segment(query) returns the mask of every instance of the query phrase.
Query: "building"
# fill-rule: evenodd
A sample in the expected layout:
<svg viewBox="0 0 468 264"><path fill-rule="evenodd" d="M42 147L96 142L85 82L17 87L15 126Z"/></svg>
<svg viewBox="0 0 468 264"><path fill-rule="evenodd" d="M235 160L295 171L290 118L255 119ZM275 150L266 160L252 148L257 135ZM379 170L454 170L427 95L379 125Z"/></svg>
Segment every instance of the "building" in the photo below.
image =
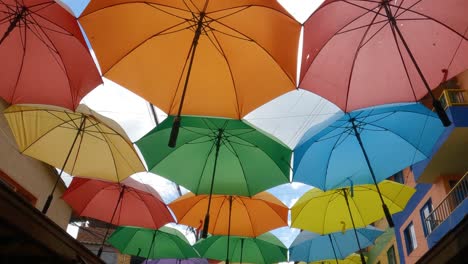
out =
<svg viewBox="0 0 468 264"><path fill-rule="evenodd" d="M435 263L439 264L446 263L467 263L463 256L467 256L468 244L467 218L468 206L467 198L468 190L468 181L467 177L468 165L468 71L443 85L439 89L440 98L453 124L447 128L436 144L430 158L402 171L399 177L403 183L416 188L416 192L411 199L403 212L394 215L395 227L395 235L398 246L399 258L400 263Z"/></svg>
<svg viewBox="0 0 468 264"><path fill-rule="evenodd" d="M0 263L103 263L99 259L66 232L72 210L60 197L66 187L61 181L54 194L54 200L46 216L40 212L58 176L56 169L44 163L21 154L18 150L15 140L3 115L0 115L0 252ZM6 109L8 105L0 98L0 114Z"/></svg>

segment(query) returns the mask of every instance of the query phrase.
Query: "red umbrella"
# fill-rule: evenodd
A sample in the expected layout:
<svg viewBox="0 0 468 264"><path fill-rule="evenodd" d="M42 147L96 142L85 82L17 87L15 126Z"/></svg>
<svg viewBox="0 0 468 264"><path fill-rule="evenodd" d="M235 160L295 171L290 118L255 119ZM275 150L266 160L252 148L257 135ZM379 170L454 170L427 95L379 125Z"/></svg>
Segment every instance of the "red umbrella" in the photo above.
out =
<svg viewBox="0 0 468 264"><path fill-rule="evenodd" d="M119 226L126 225L157 229L166 224L175 221L162 199L156 190L149 186L138 182L130 178L126 179L120 183L74 177L69 187L64 193L62 197L74 210L79 216L85 216L100 220L109 223L100 248L98 252L99 257L102 252L103 246L109 232L110 224Z"/></svg>
<svg viewBox="0 0 468 264"><path fill-rule="evenodd" d="M93 218L119 226L126 225L156 229L174 220L167 207L158 193L152 187L138 182L130 178L126 179L120 183L74 177L69 187L65 192L62 197L79 215Z"/></svg>
<svg viewBox="0 0 468 264"><path fill-rule="evenodd" d="M451 124L437 99L433 96L431 90L437 87L440 82L457 74L468 68L468 45L467 41L468 31L468 17L465 12L468 8L468 1L464 0L351 0L347 1L333 0L326 0L304 24L304 39L300 87L318 94L333 102L346 112L365 107L388 103L417 101L429 92L440 117L445 126Z"/></svg>
<svg viewBox="0 0 468 264"><path fill-rule="evenodd" d="M0 87L0 96L12 104L27 103L56 105L73 110L77 107L82 97L103 82L90 54L76 19L67 11L53 0L1 0L0 5L0 56L2 63L0 69L0 79L3 83Z"/></svg>

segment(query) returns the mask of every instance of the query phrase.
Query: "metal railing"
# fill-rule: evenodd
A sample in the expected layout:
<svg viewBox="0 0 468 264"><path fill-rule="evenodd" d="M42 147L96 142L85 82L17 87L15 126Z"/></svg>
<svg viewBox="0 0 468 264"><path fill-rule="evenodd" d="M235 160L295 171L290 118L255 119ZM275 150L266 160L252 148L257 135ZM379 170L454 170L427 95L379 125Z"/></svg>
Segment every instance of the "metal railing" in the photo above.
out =
<svg viewBox="0 0 468 264"><path fill-rule="evenodd" d="M455 106L468 105L468 91L464 89L444 89L442 93L439 98L440 101L445 110L446 109L451 106Z"/></svg>
<svg viewBox="0 0 468 264"><path fill-rule="evenodd" d="M451 190L440 204L435 208L432 211L425 219L426 229L429 234L451 215L451 213L467 198L468 194L468 171L457 183Z"/></svg>

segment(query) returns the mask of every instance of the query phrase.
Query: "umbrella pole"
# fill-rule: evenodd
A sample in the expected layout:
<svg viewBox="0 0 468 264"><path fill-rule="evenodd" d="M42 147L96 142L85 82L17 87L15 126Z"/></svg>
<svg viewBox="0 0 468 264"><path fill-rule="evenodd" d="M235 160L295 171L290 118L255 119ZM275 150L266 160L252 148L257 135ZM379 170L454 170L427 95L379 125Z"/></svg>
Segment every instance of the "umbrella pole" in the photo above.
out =
<svg viewBox="0 0 468 264"><path fill-rule="evenodd" d="M439 118L444 126L447 127L451 125L451 122L447 114L443 108L441 103L434 95L427 81L411 51L402 33L397 25L396 20L391 11L389 5L389 0L383 0L383 5L385 9L387 17L390 23L393 34L396 42L395 32L397 33L413 63L419 75L432 99L433 106Z"/></svg>
<svg viewBox="0 0 468 264"><path fill-rule="evenodd" d="M348 210L351 220L353 227L354 232L359 249L359 252L362 264L366 264L366 262L364 256L362 252L362 247L361 247L359 239L357 233L354 221L349 204L348 197L346 191L346 189L342 189L344 194L344 195Z"/></svg>
<svg viewBox="0 0 468 264"><path fill-rule="evenodd" d="M76 134L69 151L64 162L60 172L57 176L55 183L43 207L42 212L44 214L46 214L50 206L53 199L53 194L61 178L61 176L70 157L73 149L79 136L82 131L84 131L84 126L86 118L84 115L80 125L78 129Z"/></svg>
<svg viewBox="0 0 468 264"><path fill-rule="evenodd" d="M110 227L114 218L121 200L122 200L124 194L125 186L126 185L122 185L122 188L120 192L119 197L118 199L112 215L109 223L107 223L107 229L100 247L98 251L97 256L100 257L102 253L104 245L110 229Z"/></svg>
<svg viewBox="0 0 468 264"><path fill-rule="evenodd" d="M9 26L4 34L0 40L0 46L3 42L13 30L22 19L26 16L27 8L26 6L23 6L20 11L15 16L11 21Z"/></svg>
<svg viewBox="0 0 468 264"><path fill-rule="evenodd" d="M328 237L330 241L332 249L333 249L334 256L336 261L336 264L340 263L338 261L338 260L334 245L330 234L328 234Z"/></svg>
<svg viewBox="0 0 468 264"><path fill-rule="evenodd" d="M242 264L243 252L244 238L241 238L241 244L240 259L240 264Z"/></svg>
<svg viewBox="0 0 468 264"><path fill-rule="evenodd" d="M153 244L155 240L155 237L157 233L157 230L154 230L154 234L150 245L149 251L146 258L145 263L146 264L148 263L148 260L150 257L151 250L153 249Z"/></svg>
<svg viewBox="0 0 468 264"><path fill-rule="evenodd" d="M228 264L229 264L229 255L230 239L230 235L231 221L232 203L232 196L229 196L229 210L228 227L227 244L227 250L225 263Z"/></svg>
<svg viewBox="0 0 468 264"><path fill-rule="evenodd" d="M382 204L382 207L387 221L390 227L392 228L394 227L394 223L392 217L388 208L384 201L379 187L376 180L375 174L371 165L366 151L363 145L363 143L360 134L357 129L354 118L352 118L351 121L355 134L361 149L364 155L365 159L373 180L375 186Z"/></svg>
<svg viewBox="0 0 468 264"><path fill-rule="evenodd" d="M210 218L209 213L210 209L213 190L215 174L216 174L217 161L218 159L221 142L223 131L222 129L219 129L216 141L216 144L215 157L213 170L211 182L210 191L208 203L207 211L203 225L203 228L201 236L202 238L206 238L208 233L209 223Z"/></svg>
<svg viewBox="0 0 468 264"><path fill-rule="evenodd" d="M203 11L200 15L199 19L197 23L197 26L189 54L190 58L186 77L178 110L177 115L174 119L170 136L168 144L169 147L174 148L176 145L178 135L180 126L182 109L185 98L187 88L190 77L192 67L198 42L203 26L203 20L205 16L205 12ZM204 9L205 11L208 0L205 4Z"/></svg>

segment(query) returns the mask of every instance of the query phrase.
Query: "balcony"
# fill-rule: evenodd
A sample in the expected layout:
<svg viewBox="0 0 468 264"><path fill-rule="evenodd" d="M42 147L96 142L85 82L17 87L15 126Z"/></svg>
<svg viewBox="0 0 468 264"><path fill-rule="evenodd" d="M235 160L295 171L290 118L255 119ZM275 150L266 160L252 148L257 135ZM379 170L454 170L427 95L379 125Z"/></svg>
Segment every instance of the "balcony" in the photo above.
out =
<svg viewBox="0 0 468 264"><path fill-rule="evenodd" d="M463 89L444 89L439 99L441 103L445 110L452 106L468 106L468 91Z"/></svg>
<svg viewBox="0 0 468 264"><path fill-rule="evenodd" d="M433 246L446 234L460 223L465 217L468 211L468 200L466 199L468 195L468 171L455 186L451 190L440 204L435 207L429 215L425 219L424 223L428 232L427 238L429 249Z"/></svg>
<svg viewBox="0 0 468 264"><path fill-rule="evenodd" d="M447 128L439 139L434 148L430 158L413 166L413 172L418 183L432 183L442 174L460 174L468 170L468 163L465 161L468 156L468 148L463 146L468 146L468 91L464 89L444 89L439 98L453 124Z"/></svg>

